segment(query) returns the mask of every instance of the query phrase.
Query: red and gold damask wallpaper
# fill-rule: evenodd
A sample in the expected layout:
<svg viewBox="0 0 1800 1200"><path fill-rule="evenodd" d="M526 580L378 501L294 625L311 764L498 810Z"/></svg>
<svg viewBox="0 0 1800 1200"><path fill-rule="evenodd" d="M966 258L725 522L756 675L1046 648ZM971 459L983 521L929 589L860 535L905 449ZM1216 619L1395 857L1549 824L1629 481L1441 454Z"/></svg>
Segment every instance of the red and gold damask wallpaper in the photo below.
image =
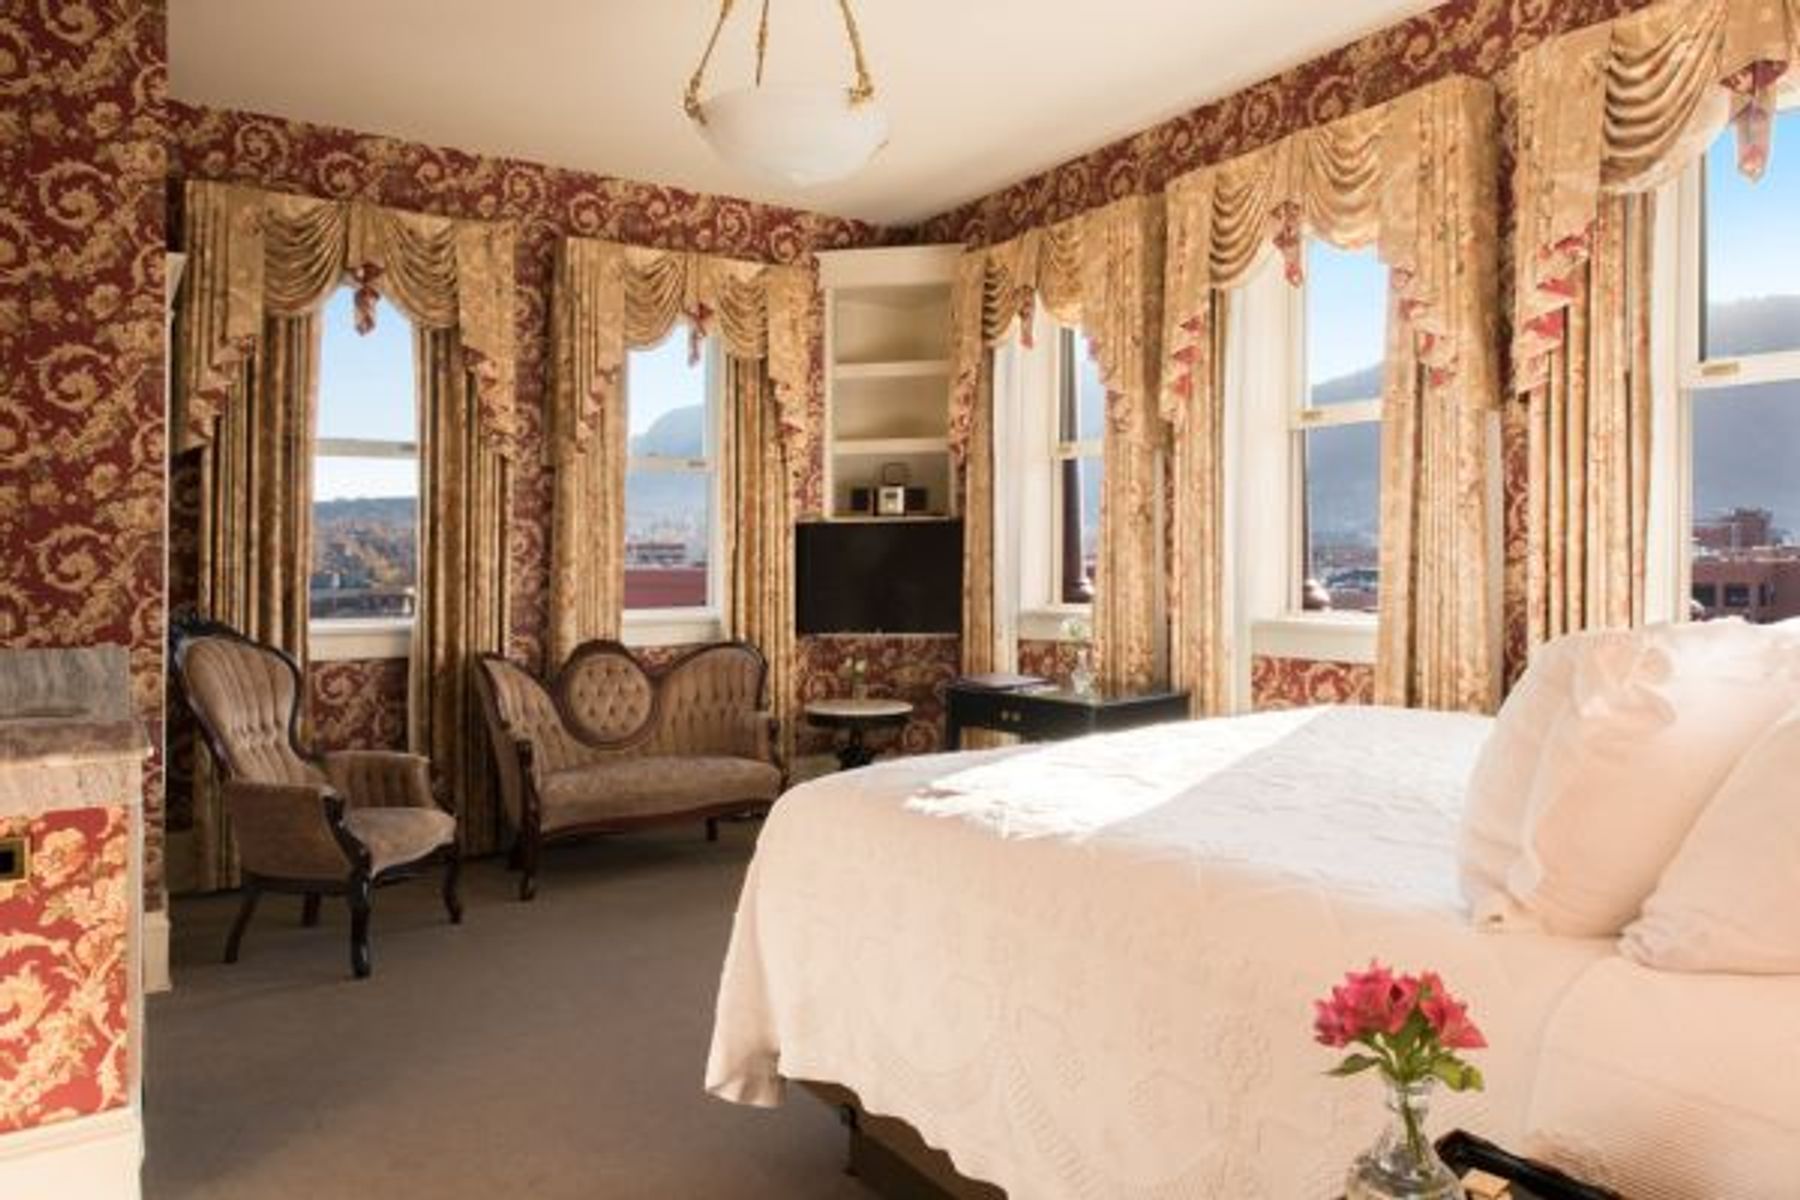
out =
<svg viewBox="0 0 1800 1200"><path fill-rule="evenodd" d="M63 0L59 3L7 4L0 17L0 168L9 185L0 196L0 548L0 646L65 646L109 642L129 647L138 709L157 745L162 718L164 525L163 289L166 67L166 23L162 0ZM158 755L146 766L145 811L152 829L162 820L162 764ZM159 871L159 838L145 848L150 871Z"/></svg>
<svg viewBox="0 0 1800 1200"><path fill-rule="evenodd" d="M1259 711L1329 704L1371 704L1374 697L1374 674L1371 665L1327 661L1255 656L1252 661L1251 694L1253 708Z"/></svg>
<svg viewBox="0 0 1800 1200"><path fill-rule="evenodd" d="M1643 0L1457 0L908 230L883 231L855 222L252 114L198 108L167 102L164 0L62 0L8 6L0 18L0 159L10 179L31 181L0 199L0 450L0 645L117 641L131 646L139 705L155 739L163 715L164 540L163 277L167 200L185 177L214 178L460 216L513 219L522 230L517 261L520 440L511 555L511 653L537 665L545 631L549 489L542 456L550 254L557 237L571 233L783 262L804 262L814 250L894 241L994 241L1125 194L1160 189L1172 176L1393 96L1454 71L1497 77L1520 50L1547 36L1642 6ZM325 743L393 744L405 726L397 664L329 664L309 679L314 720ZM873 678L920 697L921 714L902 739L910 748L932 745L941 678L954 674L955 645L878 638L856 642ZM1523 439L1514 421L1507 442L1508 647L1514 663L1522 657ZM838 686L847 643L803 642L801 690L811 696ZM153 904L160 876L161 762L153 758L146 781L147 873ZM1360 683L1291 685L1292 667L1265 669L1269 696L1358 690ZM812 456L800 514L819 509L817 459Z"/></svg>
<svg viewBox="0 0 1800 1200"><path fill-rule="evenodd" d="M54 1123L125 1104L130 1080L127 957L130 812L115 806L0 820L0 836L26 836L34 849L27 880L0 887L0 1133Z"/></svg>

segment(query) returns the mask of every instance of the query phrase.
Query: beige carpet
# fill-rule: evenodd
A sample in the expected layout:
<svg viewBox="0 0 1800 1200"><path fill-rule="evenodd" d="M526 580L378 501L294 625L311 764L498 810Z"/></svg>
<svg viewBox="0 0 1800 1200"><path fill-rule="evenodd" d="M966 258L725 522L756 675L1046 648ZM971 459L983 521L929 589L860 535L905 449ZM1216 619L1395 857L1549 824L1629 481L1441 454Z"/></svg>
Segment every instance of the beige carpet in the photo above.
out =
<svg viewBox="0 0 1800 1200"><path fill-rule="evenodd" d="M520 905L499 862L478 862L465 869L466 924L448 926L433 883L411 882L380 891L373 916L375 975L362 983L349 979L346 914L329 901L320 928L300 929L298 898L266 897L237 966L220 965L219 954L237 899L228 895L176 901L173 909L175 990L149 1003L146 1194L149 1200L336 1200L340 1198L830 1198L868 1200L870 1193L842 1174L845 1139L831 1111L799 1091L778 1111L749 1110L707 1098L701 1086L720 962L756 826L726 826L717 845L706 844L699 826L548 850L537 902Z"/></svg>

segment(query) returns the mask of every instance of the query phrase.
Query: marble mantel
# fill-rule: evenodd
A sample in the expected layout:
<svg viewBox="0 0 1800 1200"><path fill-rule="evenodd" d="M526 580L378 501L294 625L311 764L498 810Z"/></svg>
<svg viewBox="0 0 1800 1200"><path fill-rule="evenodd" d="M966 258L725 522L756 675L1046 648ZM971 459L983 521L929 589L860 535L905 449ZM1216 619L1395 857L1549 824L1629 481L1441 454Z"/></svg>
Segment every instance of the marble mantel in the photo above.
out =
<svg viewBox="0 0 1800 1200"><path fill-rule="evenodd" d="M131 713L127 658L122 646L62 650L0 649L0 846L6 850L0 884L0 1196L138 1197L142 1142L140 1099L142 1028L142 762L152 749Z"/></svg>

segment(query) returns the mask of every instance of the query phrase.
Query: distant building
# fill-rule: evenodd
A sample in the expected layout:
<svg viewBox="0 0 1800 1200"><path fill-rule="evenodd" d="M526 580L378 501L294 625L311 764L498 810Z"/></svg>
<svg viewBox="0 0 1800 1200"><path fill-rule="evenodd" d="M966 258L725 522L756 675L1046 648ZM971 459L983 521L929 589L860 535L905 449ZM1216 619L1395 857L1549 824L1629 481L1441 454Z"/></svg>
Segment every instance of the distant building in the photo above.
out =
<svg viewBox="0 0 1800 1200"><path fill-rule="evenodd" d="M1774 513L1767 509L1739 507L1718 517L1707 519L1696 518L1692 536L1697 547L1703 551L1722 552L1746 550L1777 545L1778 541L1773 523Z"/></svg>
<svg viewBox="0 0 1800 1200"><path fill-rule="evenodd" d="M630 540L625 545L625 558L628 566L667 568L677 568L697 565L704 566L704 563L694 564L688 542L664 540Z"/></svg>
<svg viewBox="0 0 1800 1200"><path fill-rule="evenodd" d="M416 590L413 586L376 587L365 577L334 571L318 571L311 574L309 591L310 617L315 620L350 618L406 618L416 615Z"/></svg>
<svg viewBox="0 0 1800 1200"><path fill-rule="evenodd" d="M1800 547L1763 547L1759 549L1697 556L1692 563L1692 597L1697 615L1707 619L1736 616L1755 623L1768 623L1800 616Z"/></svg>

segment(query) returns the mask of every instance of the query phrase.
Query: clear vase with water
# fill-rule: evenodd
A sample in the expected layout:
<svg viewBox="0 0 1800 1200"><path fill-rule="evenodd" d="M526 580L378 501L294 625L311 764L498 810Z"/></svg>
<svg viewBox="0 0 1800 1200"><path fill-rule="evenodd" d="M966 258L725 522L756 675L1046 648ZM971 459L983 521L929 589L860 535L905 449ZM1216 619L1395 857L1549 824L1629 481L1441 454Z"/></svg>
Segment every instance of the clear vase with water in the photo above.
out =
<svg viewBox="0 0 1800 1200"><path fill-rule="evenodd" d="M1379 1140L1353 1163L1346 1182L1346 1200L1466 1200L1466 1193L1456 1175L1439 1156L1426 1129L1433 1080L1406 1084L1388 1083L1387 1105L1391 1119Z"/></svg>
<svg viewBox="0 0 1800 1200"><path fill-rule="evenodd" d="M1095 681L1090 646L1080 644L1075 651L1073 663L1068 674L1068 685L1070 690L1076 694L1084 697L1092 694Z"/></svg>

